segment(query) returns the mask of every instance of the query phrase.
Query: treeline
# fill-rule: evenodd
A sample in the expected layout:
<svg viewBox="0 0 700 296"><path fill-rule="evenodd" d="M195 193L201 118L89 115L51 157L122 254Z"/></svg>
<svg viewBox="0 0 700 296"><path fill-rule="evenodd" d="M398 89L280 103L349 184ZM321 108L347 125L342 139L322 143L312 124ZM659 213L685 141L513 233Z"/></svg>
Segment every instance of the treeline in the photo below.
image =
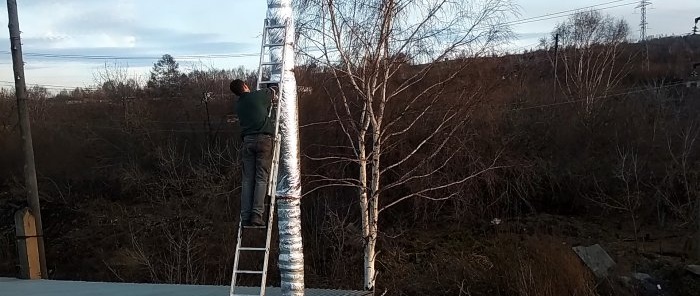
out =
<svg viewBox="0 0 700 296"><path fill-rule="evenodd" d="M560 59L555 76L553 47L518 55L443 61L426 75L426 79L395 100L409 100L442 74L457 72L457 76L440 94L408 109L387 110L390 117L432 108L416 122L418 128L388 143L381 160L385 167L401 161L422 141L427 148L386 177L387 184L399 184L383 195L384 205L434 184L449 184L481 171L467 182L413 197L384 210L381 220L380 249L386 254L379 267L379 286L398 290L397 294L459 294L460 283L434 281L442 271L429 269L430 276L412 273L428 264L432 251L412 249L410 236L423 237L438 229L485 229L494 218L507 219L545 213L589 218L614 213L637 234L648 224L691 232L692 226L700 220L700 90L685 87L690 62L700 60L700 40L691 37L652 40L645 44L621 44L615 53L602 51L587 55L565 46L559 54L569 56L572 65ZM32 127L46 232L48 259L53 278L68 279L227 284L234 251L239 188L238 132L226 119L236 103L227 86L233 78L255 79L256 74L243 69L182 71L168 54L156 63L146 85L127 76L122 68L108 68L97 75L104 80L94 89L78 89L52 94L41 88L30 89ZM342 180L356 176L357 167L327 157L352 157L351 144L337 122L339 109L360 107L337 100L337 93L348 85L339 82L323 67L307 65L297 67L302 154L304 228L308 286L355 289L362 280L362 242L355 188L344 186ZM0 275L15 275L12 212L23 206L22 160L12 92L0 93L0 255ZM577 77L572 63L585 59L594 62L601 52L610 53L609 67L596 74L618 76L614 84L589 84L602 77ZM465 267L445 276L459 278L475 268L476 257L464 258ZM405 61L395 83L424 67ZM457 114L444 129L436 130L447 114ZM421 176L414 182L398 182L408 172ZM485 291L492 289L486 276L476 280ZM506 264L506 251L490 258ZM274 269L270 272L273 283L279 280ZM442 153L434 157L429 151L440 148ZM398 119L396 127L410 124Z"/></svg>

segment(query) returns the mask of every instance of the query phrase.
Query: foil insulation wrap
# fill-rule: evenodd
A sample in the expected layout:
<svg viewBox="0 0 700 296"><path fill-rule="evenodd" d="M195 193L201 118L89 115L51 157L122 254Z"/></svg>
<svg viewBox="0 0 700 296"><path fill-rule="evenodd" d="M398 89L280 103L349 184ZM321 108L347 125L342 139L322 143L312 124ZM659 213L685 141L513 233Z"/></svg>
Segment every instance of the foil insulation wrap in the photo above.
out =
<svg viewBox="0 0 700 296"><path fill-rule="evenodd" d="M296 80L294 74L294 41L295 36L293 19L292 0L268 0L267 20L269 26L286 25L285 28L269 29L267 42L271 44L284 44L284 46L271 47L269 53L271 62L282 63L283 66L272 66L270 81L277 81L282 80L279 99L279 110L280 114L279 129L281 138L280 159L276 191L279 233L279 266L281 274L281 288L284 296L295 296L304 295L304 264L301 225L301 178L299 151L299 132L297 90Z"/></svg>

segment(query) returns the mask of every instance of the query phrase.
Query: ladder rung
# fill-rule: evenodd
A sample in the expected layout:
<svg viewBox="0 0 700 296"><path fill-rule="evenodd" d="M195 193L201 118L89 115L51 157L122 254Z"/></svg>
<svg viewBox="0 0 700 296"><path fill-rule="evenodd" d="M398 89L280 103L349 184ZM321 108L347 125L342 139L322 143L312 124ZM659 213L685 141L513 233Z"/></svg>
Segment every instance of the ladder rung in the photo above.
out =
<svg viewBox="0 0 700 296"><path fill-rule="evenodd" d="M261 81L258 83L263 84L278 83L280 83L280 81Z"/></svg>
<svg viewBox="0 0 700 296"><path fill-rule="evenodd" d="M267 66L282 65L282 63L278 62L264 62L260 64L263 66Z"/></svg>
<svg viewBox="0 0 700 296"><path fill-rule="evenodd" d="M267 249L263 247L264 248L256 247L240 247L239 250L244 251L266 251Z"/></svg>
<svg viewBox="0 0 700 296"><path fill-rule="evenodd" d="M259 294L233 294L233 296L259 296Z"/></svg>
<svg viewBox="0 0 700 296"><path fill-rule="evenodd" d="M263 271L244 270L239 270L237 271L236 272L236 273L241 274L263 274Z"/></svg>
<svg viewBox="0 0 700 296"><path fill-rule="evenodd" d="M284 25L269 25L264 27L266 28L264 29L275 29L286 28L286 26Z"/></svg>
<svg viewBox="0 0 700 296"><path fill-rule="evenodd" d="M243 228L250 229L266 229L266 226L243 226Z"/></svg>
<svg viewBox="0 0 700 296"><path fill-rule="evenodd" d="M264 44L265 47L278 47L283 46L286 44L284 43L270 43L268 44Z"/></svg>

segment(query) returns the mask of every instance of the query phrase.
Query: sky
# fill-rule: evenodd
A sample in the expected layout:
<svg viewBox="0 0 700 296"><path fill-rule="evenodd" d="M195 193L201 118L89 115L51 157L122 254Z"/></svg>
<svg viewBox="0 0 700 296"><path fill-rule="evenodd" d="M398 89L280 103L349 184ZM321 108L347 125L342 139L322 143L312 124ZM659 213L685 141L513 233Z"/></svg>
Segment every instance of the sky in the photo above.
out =
<svg viewBox="0 0 700 296"><path fill-rule="evenodd" d="M117 66L128 70L131 76L145 82L151 67L164 53L172 54L180 64L181 69L208 68L228 69L244 66L251 69L257 68L258 59L254 56L259 50L262 25L266 10L266 0L209 0L187 1L163 0L18 0L27 83L43 85L51 89L82 87L95 85L95 73ZM528 19L600 4L614 2L610 0L575 0L563 1L541 0L515 0L520 10L510 21L525 20L527 22L512 26L517 38L509 45L512 51L535 47L539 38L548 36L554 26L566 18L567 13L551 15L540 21L527 21ZM682 35L691 32L694 18L700 16L700 0L653 0L647 14L649 24L648 35ZM621 0L614 3L598 6L605 13L626 19L634 29L632 38L637 38L641 12L634 7L639 0ZM5 29L0 31L0 88L12 85L12 63L9 51L9 32ZM0 19L7 20L7 11L4 7L0 12ZM78 55L69 58L65 55Z"/></svg>

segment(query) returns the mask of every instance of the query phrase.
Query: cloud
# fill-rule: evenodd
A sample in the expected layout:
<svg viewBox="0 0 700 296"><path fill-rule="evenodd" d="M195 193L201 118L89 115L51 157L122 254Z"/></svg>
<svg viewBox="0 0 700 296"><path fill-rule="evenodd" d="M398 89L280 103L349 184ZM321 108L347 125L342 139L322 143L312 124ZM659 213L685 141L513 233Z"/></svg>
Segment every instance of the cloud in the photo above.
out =
<svg viewBox="0 0 700 296"><path fill-rule="evenodd" d="M24 50L24 59L27 63L46 62L75 62L77 61L88 64L104 64L106 61L110 63L116 61L134 66L150 66L155 62L164 54L172 54L178 61L193 60L198 60L191 55L201 55L206 49L206 54L224 54L240 52L241 48L248 49L248 46L232 42L219 42L215 43L203 43L175 46L167 48L130 48L110 47L96 48L92 47L80 48L43 49L36 51ZM0 56L0 62L7 62L11 60L10 54L4 54ZM201 59L207 59L205 55Z"/></svg>
<svg viewBox="0 0 700 296"><path fill-rule="evenodd" d="M225 1L215 0L202 0L191 2L156 0L31 0L18 2L19 7L24 55L28 77L33 77L33 82L60 85L81 85L92 82L92 73L106 64L118 64L145 75L153 64L164 54L168 53L174 56L184 71L189 64L200 63L199 59L182 59L177 57L192 55L251 53L258 52L259 40L256 36L263 18L265 5L261 2L246 0ZM258 60L250 57L202 59L201 63L221 68L232 68L241 65L254 65ZM8 33L6 29L0 31L0 52L0 65L11 65ZM12 70L0 71L0 79L11 79ZM124 59L86 59L87 56L120 57ZM0 18L7 19L6 11L0 10ZM246 13L237 13L235 18L230 15L245 8Z"/></svg>
<svg viewBox="0 0 700 296"><path fill-rule="evenodd" d="M143 3L132 0L99 1L87 0L37 0L25 2L20 7L24 13L32 16L28 26L23 26L23 47L26 60L42 61L59 59L56 55L94 55L122 57L133 60L135 64L149 64L163 54L168 53L174 55L225 54L256 51L257 44L249 42L231 42L229 37L220 32L212 32L203 27L193 28L177 28L177 23L168 18L173 16L164 12L163 17L153 16L146 19L136 18L144 7L136 8ZM9 41L3 37L0 41L0 50L9 48ZM165 11L174 7L162 2ZM103 63L103 60L83 60L92 63ZM9 60L9 56L0 56L0 60ZM80 57L68 58L62 60L80 60ZM159 27L158 23L172 25L167 27ZM155 57L151 59L134 59L140 57ZM42 55L31 55L36 52Z"/></svg>
<svg viewBox="0 0 700 296"><path fill-rule="evenodd" d="M217 33L190 32L169 28L148 27L146 23L131 21L122 14L106 13L104 7L95 7L59 17L45 29L43 33L35 32L28 36L23 35L23 47L26 62L65 61L80 61L93 64L102 64L111 57L118 57L135 66L151 65L162 55L167 53L176 57L180 55L193 55L247 53L256 51L257 44L246 42L236 42L226 41L227 37ZM0 40L0 50L9 48L9 40L4 38ZM10 54L0 55L0 61L10 61ZM109 57L104 59L89 59L84 56L104 56Z"/></svg>
<svg viewBox="0 0 700 296"><path fill-rule="evenodd" d="M529 32L527 33L521 33L517 34L517 38L520 39L524 39L528 40L533 39L537 39L545 37L548 37L552 34L549 32Z"/></svg>

